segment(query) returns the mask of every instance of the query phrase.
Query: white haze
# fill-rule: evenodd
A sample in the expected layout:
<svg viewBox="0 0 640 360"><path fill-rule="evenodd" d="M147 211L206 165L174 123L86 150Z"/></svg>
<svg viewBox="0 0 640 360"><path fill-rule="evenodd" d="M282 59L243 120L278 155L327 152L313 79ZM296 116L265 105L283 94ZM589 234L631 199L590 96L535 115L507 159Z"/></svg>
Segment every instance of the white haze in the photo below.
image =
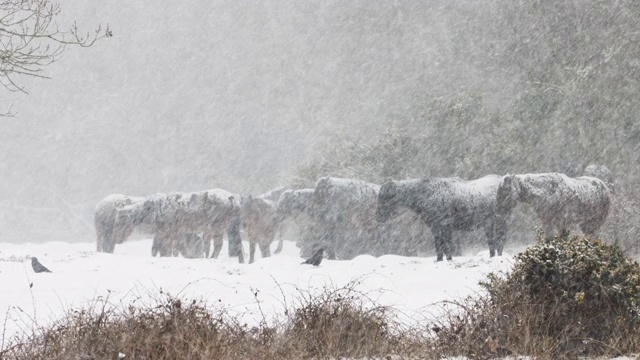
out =
<svg viewBox="0 0 640 360"><path fill-rule="evenodd" d="M62 1L61 27L75 20L82 29L89 31L99 24L109 24L115 35L88 49L68 48L63 57L45 70L50 80L20 78L30 95L14 94L6 95L1 105L18 113L16 118L0 119L0 199L0 241L16 242L53 240L92 241L92 210L98 200L111 193L139 195L171 191L190 191L218 187L239 193L259 193L286 183L293 169L307 159L328 134L338 133L357 139L379 129L384 120L411 109L415 99L401 97L409 90L424 94L444 94L460 86L495 86L474 75L473 63L466 63L462 69L452 62L448 28L455 20L442 15L455 15L455 3L434 1L430 6L417 6L410 3L375 2L207 1L159 3L148 1L77 1Z"/></svg>

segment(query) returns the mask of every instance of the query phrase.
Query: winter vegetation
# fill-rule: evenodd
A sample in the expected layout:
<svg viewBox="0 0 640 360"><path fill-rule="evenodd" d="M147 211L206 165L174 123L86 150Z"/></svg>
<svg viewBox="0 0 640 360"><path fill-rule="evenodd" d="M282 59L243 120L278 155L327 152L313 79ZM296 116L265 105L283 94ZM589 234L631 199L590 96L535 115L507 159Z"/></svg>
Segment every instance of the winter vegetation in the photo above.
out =
<svg viewBox="0 0 640 360"><path fill-rule="evenodd" d="M148 256L149 240L128 242L116 247L116 255L102 255L83 250L90 244L29 244L25 246L0 245L4 261L1 275L6 292L0 299L4 305L8 297L21 300L20 304L8 307L1 354L2 359L135 358L174 359L297 359L320 358L371 359L516 359L519 355L539 359L632 359L621 355L638 353L640 266L624 255L619 247L579 236L567 235L551 239L542 238L518 255L489 258L487 251L448 262L436 262L431 258L391 256L373 257L360 256L351 261L325 260L320 267L302 267L296 250L286 246L281 255L243 266L228 257L214 262L204 259L154 259ZM49 254L41 259L54 273L29 274L23 270L25 251ZM96 290L111 289L98 298ZM152 278L154 287L144 287Z"/></svg>
<svg viewBox="0 0 640 360"><path fill-rule="evenodd" d="M4 328L0 359L92 358L217 359L381 358L476 359L531 357L544 359L609 358L640 353L638 327L640 232L640 119L640 8L634 1L508 0L353 1L241 2L223 0L160 4L145 0L127 3L71 1L0 0L0 81L6 93L0 106L0 278L9 291L0 297ZM379 287L353 279L376 275L384 279ZM142 296L130 296L136 286L155 288ZM319 252L327 255L322 262L302 260Z"/></svg>

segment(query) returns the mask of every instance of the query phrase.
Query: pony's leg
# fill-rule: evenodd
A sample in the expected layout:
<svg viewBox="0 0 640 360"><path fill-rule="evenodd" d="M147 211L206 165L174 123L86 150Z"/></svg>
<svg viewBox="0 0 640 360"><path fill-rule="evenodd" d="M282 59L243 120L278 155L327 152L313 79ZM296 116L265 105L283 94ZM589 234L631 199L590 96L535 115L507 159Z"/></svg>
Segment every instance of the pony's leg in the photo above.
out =
<svg viewBox="0 0 640 360"><path fill-rule="evenodd" d="M211 258L217 258L219 255L223 245L223 242L224 232L217 230L213 233L213 251L211 255Z"/></svg>
<svg viewBox="0 0 640 360"><path fill-rule="evenodd" d="M95 227L96 233L96 252L103 252L103 246L105 239L105 233L106 231L105 226L102 225L101 221L96 221Z"/></svg>
<svg viewBox="0 0 640 360"><path fill-rule="evenodd" d="M278 254L282 251L283 247L283 238L280 238L277 245L276 249L274 250L274 254Z"/></svg>
<svg viewBox="0 0 640 360"><path fill-rule="evenodd" d="M438 262L443 261L443 256L442 241L441 234L436 229L432 228L432 234L434 239L434 243L436 252L436 261Z"/></svg>
<svg viewBox="0 0 640 360"><path fill-rule="evenodd" d="M448 261L452 259L451 252L451 230L444 227L439 228L432 228L436 250L437 257L437 261L442 261L445 254Z"/></svg>
<svg viewBox="0 0 640 360"><path fill-rule="evenodd" d="M166 234L162 234L164 235L159 236L159 251L160 257L166 257L171 255L171 251L168 240Z"/></svg>
<svg viewBox="0 0 640 360"><path fill-rule="evenodd" d="M125 242L133 232L134 228L133 226L129 225L127 225L127 226L123 228L121 234L120 232L120 236L116 237L113 238L115 239L114 244L121 244Z"/></svg>
<svg viewBox="0 0 640 360"><path fill-rule="evenodd" d="M461 232L457 232L457 233L452 232L451 237L451 251L452 255L461 256L462 256L462 236L463 236Z"/></svg>
<svg viewBox="0 0 640 360"><path fill-rule="evenodd" d="M156 256L160 250L161 245L160 242L159 238L156 236L155 235L153 239L151 251L152 257L156 257Z"/></svg>
<svg viewBox="0 0 640 360"><path fill-rule="evenodd" d="M242 238L240 234L241 223L239 218L233 218L228 226L227 225L226 231L228 236L229 252L230 257L238 256L239 263L244 263L244 253L243 249Z"/></svg>
<svg viewBox="0 0 640 360"><path fill-rule="evenodd" d="M580 228L581 230L587 238L591 239L595 239L598 235L598 231L601 225L601 224L595 221L590 221L580 224Z"/></svg>
<svg viewBox="0 0 640 360"><path fill-rule="evenodd" d="M211 240L211 235L209 232L205 231L202 235L203 246L204 258L208 258L211 250L211 244L212 238Z"/></svg>
<svg viewBox="0 0 640 360"><path fill-rule="evenodd" d="M444 233L443 234L442 242L444 253L445 254L448 261L452 260L452 250L453 245L452 232L450 229L445 229Z"/></svg>
<svg viewBox="0 0 640 360"><path fill-rule="evenodd" d="M507 231L509 225L507 219L498 219L494 224L494 244L496 248L497 254L498 256L502 256L504 246L506 242Z"/></svg>
<svg viewBox="0 0 640 360"><path fill-rule="evenodd" d="M283 247L283 229L284 225L282 224L281 223L278 227L279 242L278 243L277 247L274 252L274 254L278 254L282 251Z"/></svg>
<svg viewBox="0 0 640 360"><path fill-rule="evenodd" d="M255 234L250 234L248 235L249 241L249 264L252 264L254 261L254 257L256 246L257 239L256 238Z"/></svg>
<svg viewBox="0 0 640 360"><path fill-rule="evenodd" d="M259 244L262 258L270 257L271 256L270 247L272 240L273 236L269 235L265 235L260 241Z"/></svg>
<svg viewBox="0 0 640 360"><path fill-rule="evenodd" d="M552 240L554 237L554 226L551 224L545 224L543 227L544 235L546 240Z"/></svg>
<svg viewBox="0 0 640 360"><path fill-rule="evenodd" d="M333 239L334 239L335 236L332 231L327 235L325 237L325 241L323 241L325 247L326 247L328 259L333 260L337 259L336 258L336 247Z"/></svg>
<svg viewBox="0 0 640 360"><path fill-rule="evenodd" d="M327 253L328 259L332 260L336 260L336 255L335 232L335 227L332 227L330 223L326 226L320 228L327 231L321 234L321 246L324 246Z"/></svg>
<svg viewBox="0 0 640 360"><path fill-rule="evenodd" d="M124 225L123 227L116 229L112 226L108 229L107 233L107 237L103 243L103 250L108 253L113 253L115 249L115 245L124 243L133 232L134 228L130 225Z"/></svg>
<svg viewBox="0 0 640 360"><path fill-rule="evenodd" d="M180 246L184 241L184 234L183 236L179 236L175 234L171 237L170 242L171 254L174 258L175 257L179 256L180 250Z"/></svg>
<svg viewBox="0 0 640 360"><path fill-rule="evenodd" d="M162 243L161 250L161 256L165 257L169 257L173 256L173 251L172 236L168 234L164 234L161 238L161 245Z"/></svg>
<svg viewBox="0 0 640 360"><path fill-rule="evenodd" d="M115 230L113 226L112 226L105 228L104 237L102 243L102 251L106 252L107 253L113 253L115 248L115 238L114 234Z"/></svg>
<svg viewBox="0 0 640 360"><path fill-rule="evenodd" d="M495 232L496 227L494 223L490 223L492 224L488 224L485 228L485 235L486 235L490 253L490 257L494 257L496 254L497 247L496 230Z"/></svg>

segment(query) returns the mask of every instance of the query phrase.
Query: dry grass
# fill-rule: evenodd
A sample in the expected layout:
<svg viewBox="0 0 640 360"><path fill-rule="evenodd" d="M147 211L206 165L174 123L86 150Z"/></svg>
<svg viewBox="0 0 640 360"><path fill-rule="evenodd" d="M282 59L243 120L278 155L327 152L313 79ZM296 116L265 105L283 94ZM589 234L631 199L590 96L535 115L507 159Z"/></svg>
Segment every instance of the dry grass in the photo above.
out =
<svg viewBox="0 0 640 360"><path fill-rule="evenodd" d="M270 324L264 319L259 326L249 327L223 310L216 310L199 301L187 301L162 293L152 305L142 306L117 307L109 304L108 299L97 301L84 309L68 311L57 324L37 329L31 335L13 338L0 352L0 359L165 359L275 359L384 358L394 353L394 357L424 353L421 347L425 342L418 338L419 334L392 320L391 309L375 305L363 294L356 292L353 283L344 288L328 289L316 296L301 292L292 309L288 310L282 320Z"/></svg>

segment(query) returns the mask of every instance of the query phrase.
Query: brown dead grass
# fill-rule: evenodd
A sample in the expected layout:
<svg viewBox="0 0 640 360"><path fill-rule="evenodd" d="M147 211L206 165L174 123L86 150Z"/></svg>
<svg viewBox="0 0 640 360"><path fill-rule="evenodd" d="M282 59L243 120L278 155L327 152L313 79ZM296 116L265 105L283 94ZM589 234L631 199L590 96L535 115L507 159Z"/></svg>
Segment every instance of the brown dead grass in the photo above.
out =
<svg viewBox="0 0 640 360"><path fill-rule="evenodd" d="M107 299L97 301L85 308L69 311L57 322L50 326L37 328L31 335L13 338L0 352L0 359L22 360L53 359L194 359L277 359L386 358L391 355L402 358L424 352L421 346L427 343L419 338L420 333L404 327L392 319L391 308L373 305L365 295L355 291L353 283L344 288L328 289L316 296L302 292L282 320L269 322L265 319L257 326L248 326L224 310L211 308L202 301L188 301L162 293L151 305L120 307L110 305Z"/></svg>

